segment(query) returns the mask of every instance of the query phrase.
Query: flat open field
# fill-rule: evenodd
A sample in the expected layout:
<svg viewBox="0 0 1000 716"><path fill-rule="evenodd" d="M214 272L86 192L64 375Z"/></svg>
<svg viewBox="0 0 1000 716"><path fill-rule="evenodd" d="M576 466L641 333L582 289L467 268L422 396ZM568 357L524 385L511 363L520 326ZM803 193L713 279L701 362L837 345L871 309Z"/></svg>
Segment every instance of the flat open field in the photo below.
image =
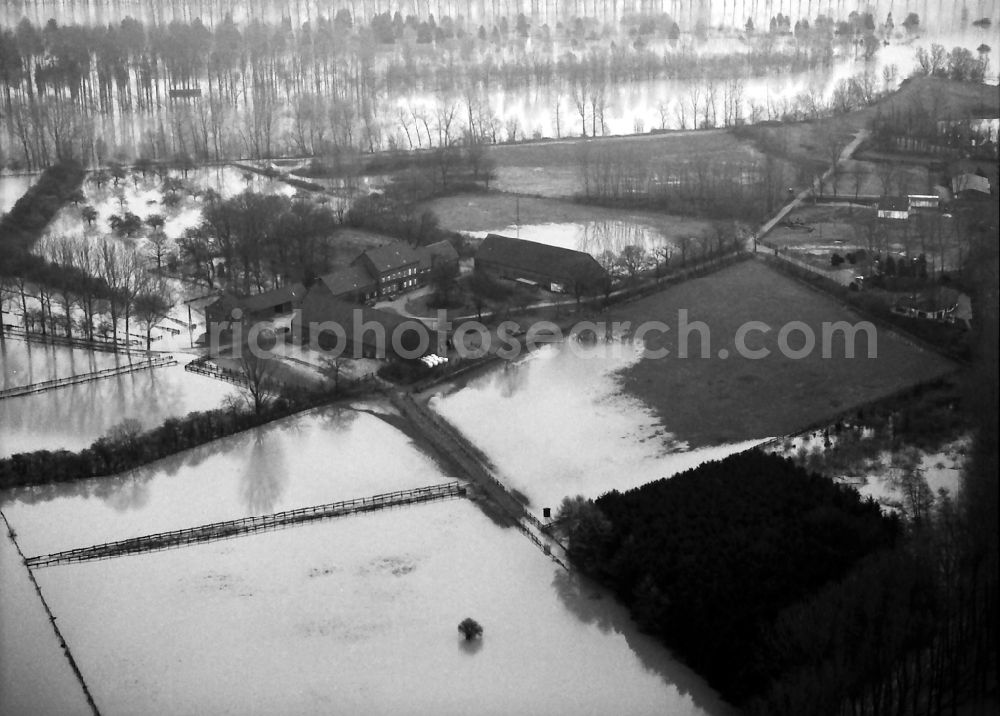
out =
<svg viewBox="0 0 1000 716"><path fill-rule="evenodd" d="M889 179L888 190L879 174L879 166L875 162L857 159L850 159L840 164L841 169L837 177L829 176L824 183L824 195L845 198L888 195L893 196L908 194L935 194L934 187L938 180L937 175L929 172L926 166L914 163L897 164L897 169ZM870 157L865 152L863 156Z"/></svg>
<svg viewBox="0 0 1000 716"><path fill-rule="evenodd" d="M581 191L582 185L579 164L584 153L613 151L617 154L641 156L645 160L680 163L697 159L713 161L750 162L762 156L750 142L739 139L725 129L712 130L693 130L618 137L604 137L584 140L580 138L542 141L518 145L497 145L490 150L497 163L497 179L490 185L503 191L549 197L570 197Z"/></svg>
<svg viewBox="0 0 1000 716"><path fill-rule="evenodd" d="M747 261L701 279L691 280L651 297L612 309L603 320L631 320L633 331L644 321L664 321L670 331L654 331L645 337L647 349L666 348L671 352L663 359L646 358L622 371L623 386L657 412L667 427L679 438L697 446L787 434L914 383L954 370L956 364L936 354L914 347L886 329L875 332L876 357L870 359L865 332L859 332L854 343L856 358L845 358L845 336L838 332L829 342L828 358L822 357L822 323L841 321L856 324L862 319L837 302L775 272L757 261ZM816 348L800 360L783 356L778 339L782 326L793 321L803 322L815 334ZM687 324L703 320L709 340L708 350L703 358L700 332L691 331L687 341L689 358L678 357L681 309L687 309ZM771 328L765 333L762 324L744 337L748 351L768 349L767 357L756 359L738 356L735 339L738 329L749 321L759 321ZM803 332L795 330L787 338L787 346L794 351L803 347ZM729 351L726 358L719 356L722 349Z"/></svg>
<svg viewBox="0 0 1000 716"><path fill-rule="evenodd" d="M643 224L660 232L668 241L676 238L706 235L711 228L711 222L689 217L638 211L622 211L610 208L578 204L568 201L528 197L517 198L499 193L461 194L436 199L427 205L438 217L442 228L458 231L496 231L502 227L515 224L519 215L521 225L556 223L580 223L608 221L622 221Z"/></svg>
<svg viewBox="0 0 1000 716"><path fill-rule="evenodd" d="M498 528L469 501L459 500L383 511L183 549L39 570L36 575L103 714L432 714L675 714L679 716L722 716L732 712L700 679L639 631L610 596L555 565L517 531ZM470 615L484 627L482 640L464 643L455 626Z"/></svg>

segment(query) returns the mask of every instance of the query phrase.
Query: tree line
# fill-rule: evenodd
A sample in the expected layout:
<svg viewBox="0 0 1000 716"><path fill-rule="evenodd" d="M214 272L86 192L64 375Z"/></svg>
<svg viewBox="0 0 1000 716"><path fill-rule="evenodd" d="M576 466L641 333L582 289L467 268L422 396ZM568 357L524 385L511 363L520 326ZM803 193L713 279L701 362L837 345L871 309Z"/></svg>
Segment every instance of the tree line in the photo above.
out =
<svg viewBox="0 0 1000 716"><path fill-rule="evenodd" d="M88 478L114 475L174 454L287 416L330 400L335 393L321 391L314 393L285 389L282 393L256 403L249 393L244 405L236 399L220 409L190 413L183 417L168 418L162 424L144 432L136 421L127 421L79 452L42 450L28 453L19 453L0 460L0 487L7 488L75 481Z"/></svg>
<svg viewBox="0 0 1000 716"><path fill-rule="evenodd" d="M583 190L579 199L589 203L639 207L670 213L708 217L715 219L733 218L748 221L757 221L772 214L785 198L788 186L795 181L787 164L767 154L761 161L739 162L698 156L679 162L651 159L637 151L627 152L600 148L592 149L585 145L581 150L579 161Z"/></svg>
<svg viewBox="0 0 1000 716"><path fill-rule="evenodd" d="M59 209L79 196L83 173L78 165L70 163L51 166L0 221L0 296L6 302L19 305L25 329L39 333L118 341L118 328L123 325L127 342L134 322L140 322L145 329L146 348L150 348L152 327L167 314L172 304L170 292L160 276L150 272L146 259L133 249L107 237L95 242L85 237L50 236L40 241L41 234Z"/></svg>
<svg viewBox="0 0 1000 716"><path fill-rule="evenodd" d="M4 88L3 110L7 153L24 166L41 167L69 157L97 165L118 152L161 159L183 154L202 160L329 152L359 146L371 151L396 146L436 145L434 131L424 131L441 108L460 101L502 127L488 101L492 92L554 86L567 98L573 89L662 77L679 78L728 77L793 72L829 64L835 35L826 28L789 47L761 40L746 56L700 56L689 46L663 51L595 36L568 28L568 47L545 26L512 28L501 22L492 33L449 18L381 16L371 24L354 24L349 12L331 18L320 17L295 29L289 23L236 25L229 17L210 30L198 20L147 26L129 17L108 27L62 26L52 21L40 29L27 20L0 34L0 79ZM418 31L423 24L433 27L432 41L421 42ZM441 97L440 101L416 101L420 94ZM517 141L517 130L505 132L507 141ZM531 33L532 45L525 45L521 32ZM388 99L409 98L402 107Z"/></svg>

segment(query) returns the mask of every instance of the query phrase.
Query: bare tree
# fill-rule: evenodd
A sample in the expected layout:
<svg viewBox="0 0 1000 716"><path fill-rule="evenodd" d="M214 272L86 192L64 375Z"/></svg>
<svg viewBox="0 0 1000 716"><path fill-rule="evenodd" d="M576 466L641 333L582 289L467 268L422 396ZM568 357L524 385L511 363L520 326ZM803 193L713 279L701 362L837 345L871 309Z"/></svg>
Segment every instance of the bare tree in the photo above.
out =
<svg viewBox="0 0 1000 716"><path fill-rule="evenodd" d="M151 283L134 298L134 311L137 318L145 327L146 345L147 352L151 349L151 332L153 327L168 314L173 302L169 289L164 281L160 280Z"/></svg>
<svg viewBox="0 0 1000 716"><path fill-rule="evenodd" d="M647 258L647 254L645 248L639 245L632 244L624 247L621 252L618 259L619 263L626 271L630 279L634 281L643 267Z"/></svg>
<svg viewBox="0 0 1000 716"><path fill-rule="evenodd" d="M896 182L899 172L899 168L897 163L892 161L886 161L876 164L876 171L882 186L883 192L883 196L891 196L893 186Z"/></svg>
<svg viewBox="0 0 1000 716"><path fill-rule="evenodd" d="M155 262L157 271L161 273L163 259L167 253L169 244L169 239L163 231L159 230L154 230L148 238L150 249L150 253Z"/></svg>
<svg viewBox="0 0 1000 716"><path fill-rule="evenodd" d="M277 394L277 383L274 377L277 363L272 359L264 357L244 344L239 361L241 373L244 380L243 387L244 397L249 407L253 409L254 413L259 415L271 399Z"/></svg>

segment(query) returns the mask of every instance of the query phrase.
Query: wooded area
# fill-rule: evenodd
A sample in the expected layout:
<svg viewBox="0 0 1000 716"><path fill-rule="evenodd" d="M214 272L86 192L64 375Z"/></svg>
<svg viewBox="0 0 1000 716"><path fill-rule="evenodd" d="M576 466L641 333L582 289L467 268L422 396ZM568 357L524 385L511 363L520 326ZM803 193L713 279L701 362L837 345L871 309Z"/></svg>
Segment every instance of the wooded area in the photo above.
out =
<svg viewBox="0 0 1000 716"><path fill-rule="evenodd" d="M69 158L97 166L117 155L163 159L181 155L203 160L304 155L515 141L549 129L520 126L516 120L500 117L491 97L523 88L554 88L556 96L576 105L589 133L596 133L615 84L657 78L690 79L711 84L723 79L796 72L831 64L835 46L845 47L870 31L862 19L842 27L827 19L796 27L800 39L791 46L778 43L765 32L744 55L699 55L689 48L651 49L646 40L676 41L676 23L667 15L651 15L608 30L595 20L576 19L565 26L534 25L522 15L511 23L503 16L492 27L449 16L377 14L368 22L356 21L346 8L332 17L320 16L297 27L288 22L236 24L228 14L210 29L199 19L147 25L130 17L105 26L61 25L52 19L42 28L25 19L0 33L0 80L4 88L3 117L7 138L6 152L16 164L35 168ZM571 124L559 120L557 110L556 136Z"/></svg>
<svg viewBox="0 0 1000 716"><path fill-rule="evenodd" d="M970 531L979 520L970 513L979 507L942 498L932 520L904 522L849 489L780 457L751 451L622 493L612 492L594 501L566 498L560 512L560 527L568 536L572 562L615 590L643 628L663 640L728 698L754 714L938 714L990 688L989 668L996 658L996 566L988 566L987 542Z"/></svg>

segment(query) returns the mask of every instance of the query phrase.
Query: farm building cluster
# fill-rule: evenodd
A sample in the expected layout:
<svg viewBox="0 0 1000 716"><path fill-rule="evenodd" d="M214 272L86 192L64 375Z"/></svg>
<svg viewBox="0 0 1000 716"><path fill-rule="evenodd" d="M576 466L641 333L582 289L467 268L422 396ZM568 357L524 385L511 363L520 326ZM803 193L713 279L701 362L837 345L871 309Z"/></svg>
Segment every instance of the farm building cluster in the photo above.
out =
<svg viewBox="0 0 1000 716"><path fill-rule="evenodd" d="M225 290L210 298L204 307L209 336L232 336L237 323L246 326L264 321L272 323L275 330L303 343L360 357L384 357L412 360L434 355L437 347L426 322L374 306L379 301L389 300L429 284L435 267L442 265L458 267L459 254L447 239L416 249L404 244L388 244L364 251L347 266L312 280L307 286L299 282L251 296L238 296ZM579 292L585 285L590 291L608 277L604 268L588 253L492 234L485 238L474 257L474 269L492 277L555 292Z"/></svg>

